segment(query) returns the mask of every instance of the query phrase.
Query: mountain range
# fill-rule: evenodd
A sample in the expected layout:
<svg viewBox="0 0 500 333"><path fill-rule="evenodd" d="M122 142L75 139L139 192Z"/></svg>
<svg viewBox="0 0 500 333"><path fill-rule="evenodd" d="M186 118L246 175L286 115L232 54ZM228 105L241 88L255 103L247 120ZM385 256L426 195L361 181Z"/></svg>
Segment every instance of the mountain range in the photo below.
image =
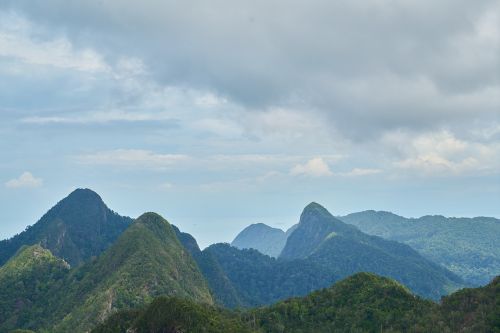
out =
<svg viewBox="0 0 500 333"><path fill-rule="evenodd" d="M207 304L214 303L207 284L195 261L179 241L172 226L158 214L146 213L137 218L100 257L83 265L71 269L63 259L56 258L50 251L38 245L24 246L0 269L0 304L3 309L0 324L0 333L18 327L58 332L85 332L118 310L132 308L145 305L158 296L176 296Z"/></svg>
<svg viewBox="0 0 500 333"><path fill-rule="evenodd" d="M209 306L204 306L185 300L174 298L159 298L146 307L129 311L118 312L94 329L91 333L128 332L146 333L155 332L199 332L222 333L231 332L246 333L361 332L406 332L425 333L460 332L491 333L499 331L500 322L498 298L500 289L500 278L496 279L483 288L463 290L444 298L440 305L414 296L404 287L392 280L367 273L359 273L341 281L330 287L314 292L304 298L293 298L271 306L236 312Z"/></svg>
<svg viewBox="0 0 500 333"><path fill-rule="evenodd" d="M425 258L407 245L367 234L335 217L319 204L313 203L305 207L298 224L286 233L272 231L273 237L284 237L285 242L279 255L273 258L251 247L242 249L226 244L214 244L201 251L193 236L183 232L156 213L146 213L135 219L121 216L108 209L98 194L88 189L78 189L55 205L37 223L13 238L0 242L0 256L3 260L0 270L0 332L9 332L14 329L27 329L39 332L88 332L99 324L144 327L156 316L166 323L172 320L187 320L192 332L201 332L196 325L206 325L208 332L305 331L299 322L290 327L288 316L296 312L296 308L307 310L313 322L323 322L314 313L327 313L334 303L340 310L327 318L346 318L354 320L359 315L353 307L363 303L372 304L363 315L387 311L382 324L398 328L396 308L384 308L367 293L355 291L349 284L340 283L331 287L346 298L354 297L360 304L339 304L337 299L320 301L325 297L315 298L316 290L329 287L339 280L356 276L377 286L390 285L405 293L392 291L377 295L402 308L411 298L435 308L435 303L415 296L436 300L465 285L461 279L446 269ZM246 231L259 233L269 229L261 224ZM252 238L240 237L240 246L245 247ZM176 316L159 315L158 309L168 310ZM261 242L261 249L277 251ZM291 297L306 297L295 301L283 301ZM490 326L485 318L473 320ZM497 293L496 286L485 294ZM411 314L421 308L408 308ZM180 308L191 315L181 315ZM229 309L246 309L235 313ZM348 331L345 325L337 331ZM121 332L126 330L109 330L105 332ZM410 325L421 325L416 320ZM418 318L428 316L418 313ZM324 327L333 327L325 322Z"/></svg>
<svg viewBox="0 0 500 333"><path fill-rule="evenodd" d="M288 237L279 257L274 259L249 250L241 250L217 244L209 247L205 250L214 254L230 279L236 287L246 293L263 285L267 287L264 298L252 301L250 305L259 305L269 303L292 296L304 295L310 291L328 286L339 279L358 272L371 272L392 278L404 284L414 292L424 297L438 299L463 285L463 281L451 272L423 257L407 245L364 234L355 227L338 220L323 207L316 203L312 203L304 208L299 222ZM283 280L275 279L281 275L273 271L286 272ZM293 287L285 289L291 283ZM303 287L297 290L297 284ZM252 296L258 295L255 291Z"/></svg>
<svg viewBox="0 0 500 333"><path fill-rule="evenodd" d="M426 258L442 266L459 276L468 284L476 286L488 283L496 276L500 275L500 248L498 240L500 233L500 220L489 217L461 218L449 218L437 215L417 218L406 218L389 212L377 211L366 211L337 217L340 221L355 226L365 234L376 236L408 245ZM269 233L270 227L264 224L258 224L246 228L240 232L231 244L239 248L253 248L264 254L274 257L279 257L285 246L287 238L291 235L290 231L285 232L279 229L273 228L273 232ZM272 251L268 249L262 239L270 238L275 245ZM296 230L297 224L288 230Z"/></svg>
<svg viewBox="0 0 500 333"><path fill-rule="evenodd" d="M426 257L455 273L473 285L482 285L488 282L500 273L500 247L499 243L500 227L500 220L489 217L461 218L449 218L437 215L417 218L405 218L392 213L380 211L364 211L339 218L344 222L354 225L364 232L407 244Z"/></svg>

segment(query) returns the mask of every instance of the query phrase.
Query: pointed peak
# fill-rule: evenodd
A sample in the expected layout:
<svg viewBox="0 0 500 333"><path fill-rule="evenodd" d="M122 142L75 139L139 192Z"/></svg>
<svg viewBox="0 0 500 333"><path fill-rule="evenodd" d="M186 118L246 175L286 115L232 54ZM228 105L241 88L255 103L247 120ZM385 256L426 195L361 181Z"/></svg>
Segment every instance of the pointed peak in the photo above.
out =
<svg viewBox="0 0 500 333"><path fill-rule="evenodd" d="M174 235L175 237L175 231L172 227L169 222L160 215L156 213L152 212L146 212L137 218L133 224L143 225L144 226L155 233L160 233L162 234L166 232L171 236Z"/></svg>
<svg viewBox="0 0 500 333"><path fill-rule="evenodd" d="M147 221L153 221L166 222L168 223L162 216L154 212L147 212L145 213L144 213L137 218L136 221L140 222Z"/></svg>
<svg viewBox="0 0 500 333"><path fill-rule="evenodd" d="M309 210L326 210L323 206L315 202L310 202L304 209L304 211Z"/></svg>
<svg viewBox="0 0 500 333"><path fill-rule="evenodd" d="M59 218L63 215L68 215L72 216L78 211L99 211L107 207L99 195L95 192L89 189L78 188L70 193L68 196L61 200L53 207L49 211L46 215L56 214ZM73 219L68 219L66 220L70 221Z"/></svg>
<svg viewBox="0 0 500 333"><path fill-rule="evenodd" d="M328 210L319 204L315 202L312 202L309 204L304 208L300 218L300 223L305 222L303 221L308 220L311 216L315 216L319 217L324 216L333 217Z"/></svg>
<svg viewBox="0 0 500 333"><path fill-rule="evenodd" d="M86 206L96 206L96 207L105 205L101 197L95 192L89 189L85 188L78 188L71 192L70 194L60 201L59 201L57 205L52 208L58 208L65 207L71 208L76 205L79 206L85 205Z"/></svg>
<svg viewBox="0 0 500 333"><path fill-rule="evenodd" d="M94 191L90 189L86 188L77 188L69 194L66 198L67 199L92 199L102 201L102 198Z"/></svg>

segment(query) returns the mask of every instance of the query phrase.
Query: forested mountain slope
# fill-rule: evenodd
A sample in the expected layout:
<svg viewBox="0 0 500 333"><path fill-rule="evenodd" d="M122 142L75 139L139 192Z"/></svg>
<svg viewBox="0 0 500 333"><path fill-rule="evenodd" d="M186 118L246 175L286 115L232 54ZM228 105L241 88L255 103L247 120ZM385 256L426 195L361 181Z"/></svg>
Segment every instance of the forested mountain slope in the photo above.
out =
<svg viewBox="0 0 500 333"><path fill-rule="evenodd" d="M407 245L393 241L385 240L379 237L367 235L356 228L339 220L332 215L323 207L315 203L311 203L303 211L297 228L289 237L280 257L281 260L306 259L322 266L330 268L333 274L339 277L345 277L358 272L371 272L397 280L421 296L433 299L437 299L464 285L462 280L453 273L423 257L417 252Z"/></svg>
<svg viewBox="0 0 500 333"><path fill-rule="evenodd" d="M405 218L388 212L378 211L363 211L338 218L343 221L356 226L363 232L404 243L410 246L426 257L440 264L469 282L478 285L487 283L494 277L500 274L500 219L486 217L464 218L449 218L442 216L426 216L418 218Z"/></svg>
<svg viewBox="0 0 500 333"><path fill-rule="evenodd" d="M52 256L49 251L35 245L53 267L64 267L56 271L58 275L51 274L52 270L41 270L43 263L37 263L32 270L25 270L27 276L37 276L36 291L40 293L29 307L22 308L17 312L12 312L0 324L0 331L4 328L24 328L52 332L85 332L118 310L143 306L159 296L175 296L206 304L214 304L206 282L197 265L189 253L181 244L177 238L174 229L159 215L152 213L146 213L133 222L112 246L97 259L69 271L67 265L56 264L63 261ZM0 304L11 304L24 295L37 295L28 284L18 284L11 292L2 294ZM1 270L11 272L11 266L18 267L20 262L25 262L24 251L13 259L13 265L10 260ZM9 288L10 284L0 279L0 289Z"/></svg>
<svg viewBox="0 0 500 333"><path fill-rule="evenodd" d="M158 299L145 308L115 314L104 323L91 332L96 333L124 333L133 331L139 333L181 332L186 333L208 332L213 333L242 332L265 333L380 332L403 332L426 333L459 332L492 333L500 331L500 314L498 300L500 296L499 282L498 278L484 288L463 290L444 298L441 305L420 298L412 294L403 286L392 280L367 273L358 273L339 282L329 288L316 291L305 297L291 299L266 307L243 311L233 312L210 307L203 307L188 301L176 299Z"/></svg>

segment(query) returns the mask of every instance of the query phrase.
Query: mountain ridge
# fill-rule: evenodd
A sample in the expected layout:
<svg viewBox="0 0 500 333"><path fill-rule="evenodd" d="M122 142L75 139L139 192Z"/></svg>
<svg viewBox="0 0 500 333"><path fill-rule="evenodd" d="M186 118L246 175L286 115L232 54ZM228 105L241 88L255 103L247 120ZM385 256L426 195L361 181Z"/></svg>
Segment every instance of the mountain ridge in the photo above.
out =
<svg viewBox="0 0 500 333"><path fill-rule="evenodd" d="M498 236L500 232L500 220L492 217L475 217L471 218L447 217L440 215L428 215L417 218L407 218L388 212L370 210L351 214L339 218L345 222L354 225L360 230L369 234L404 243L411 246L424 256L445 267L473 285L480 285L488 283L493 277L500 274L500 247L498 243Z"/></svg>
<svg viewBox="0 0 500 333"><path fill-rule="evenodd" d="M242 311L225 311L209 307L202 309L195 304L172 298L168 299L164 298L158 299L144 308L133 311L117 313L91 332L102 333L131 331L139 333L154 332L206 332L215 333L238 332L265 333L344 332L404 332L427 333L456 332L497 332L500 325L498 298L500 294L500 276L483 288L465 289L444 298L440 305L414 295L396 281L369 273L357 273L326 288L313 292L306 296L293 298L268 306ZM183 309L183 313L178 313L179 309Z"/></svg>

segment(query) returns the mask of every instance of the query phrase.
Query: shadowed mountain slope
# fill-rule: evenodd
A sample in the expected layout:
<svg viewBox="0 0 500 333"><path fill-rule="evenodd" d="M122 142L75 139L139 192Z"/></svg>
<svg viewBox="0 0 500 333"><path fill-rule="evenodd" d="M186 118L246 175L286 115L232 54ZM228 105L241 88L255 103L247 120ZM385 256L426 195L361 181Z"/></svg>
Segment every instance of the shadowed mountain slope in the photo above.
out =
<svg viewBox="0 0 500 333"><path fill-rule="evenodd" d="M44 248L48 249L56 256L65 260L72 266L76 266L90 259L99 255L111 245L118 237L132 222L131 218L120 216L108 208L98 194L88 189L77 189L50 209L38 222L28 228L23 232L9 239L0 241L0 265L2 265L24 245L41 244Z"/></svg>
<svg viewBox="0 0 500 333"><path fill-rule="evenodd" d="M410 247L404 244L368 235L334 217L324 208L318 204L312 202L304 210L301 216L299 225L289 237L280 257L284 260L299 259L307 259L322 266L330 268L334 274L340 277L345 277L358 272L371 272L392 278L402 283L416 293L427 298L438 299L463 285L462 280L451 272L423 257Z"/></svg>

